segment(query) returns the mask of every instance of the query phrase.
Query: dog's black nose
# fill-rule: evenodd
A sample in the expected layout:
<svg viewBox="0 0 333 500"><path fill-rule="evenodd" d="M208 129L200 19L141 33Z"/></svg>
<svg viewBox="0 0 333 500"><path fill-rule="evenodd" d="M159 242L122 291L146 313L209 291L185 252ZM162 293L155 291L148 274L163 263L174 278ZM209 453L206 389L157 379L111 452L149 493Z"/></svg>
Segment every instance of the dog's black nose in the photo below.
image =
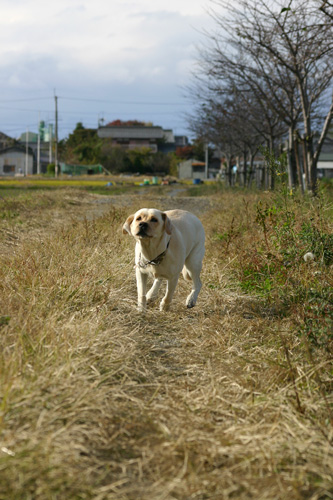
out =
<svg viewBox="0 0 333 500"><path fill-rule="evenodd" d="M146 222L140 222L139 225L140 228L146 228L148 225L148 223Z"/></svg>

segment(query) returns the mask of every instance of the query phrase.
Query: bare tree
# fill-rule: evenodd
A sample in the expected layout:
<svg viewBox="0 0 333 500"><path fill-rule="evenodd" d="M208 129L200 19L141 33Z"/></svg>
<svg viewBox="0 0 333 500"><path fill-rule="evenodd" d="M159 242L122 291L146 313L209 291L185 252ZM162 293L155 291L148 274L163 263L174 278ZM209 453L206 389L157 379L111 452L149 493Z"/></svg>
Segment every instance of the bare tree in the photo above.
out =
<svg viewBox="0 0 333 500"><path fill-rule="evenodd" d="M207 143L212 143L221 151L226 159L227 165L227 178L231 185L231 161L240 156L243 157L242 175L241 179L245 185L247 178L247 164L246 159L249 149L254 147L258 150L258 135L253 128L247 118L246 110L241 107L241 103L239 95L235 94L231 97L227 95L210 94L205 96L205 92L196 90L196 99L197 105L194 112L189 118L190 127L195 134Z"/></svg>
<svg viewBox="0 0 333 500"><path fill-rule="evenodd" d="M233 134L233 130L230 126L229 120L226 116L223 106L219 103L218 104L211 98L203 98L204 93L201 93L196 90L195 92L197 96L196 105L192 114L187 116L190 128L195 135L206 143L212 143L224 155L227 165L227 181L231 186L232 176L232 159L236 156L237 147L235 144L235 139Z"/></svg>
<svg viewBox="0 0 333 500"><path fill-rule="evenodd" d="M333 20L333 3L328 1L329 0L320 0L320 5L319 9L331 20Z"/></svg>
<svg viewBox="0 0 333 500"><path fill-rule="evenodd" d="M242 48L252 52L256 50L259 58L264 64L273 65L282 75L286 71L294 78L297 88L302 111L304 142L306 146L306 163L305 167L308 173L309 187L312 191L316 191L316 181L317 163L324 138L325 139L332 116L333 106L332 99L322 127L321 134L316 146L314 146L312 121L315 105L332 83L333 70L331 63L331 58L333 54L332 35L332 24L322 23L321 10L313 10L313 5L307 0L290 0L288 4L275 2L251 0L241 0L240 4L244 9L232 23L237 22L237 28Z"/></svg>
<svg viewBox="0 0 333 500"><path fill-rule="evenodd" d="M333 54L332 35L332 23L327 22L327 15L311 0L293 0L277 2L270 0L239 0L237 5L232 5L226 0L216 0L215 5L224 8L225 15L214 10L212 14L217 24L217 34L209 35L210 47L201 53L203 72L211 78L210 90L219 93L228 92L232 87L231 82L244 95L248 92L255 96L257 102L286 124L289 130L290 184L295 184L295 174L292 165L298 165L298 179L302 186L302 172L295 144L296 137L301 137L304 149L304 168L309 188L315 193L318 158L332 118L333 101L327 92L332 88L333 71L331 60ZM320 124L321 131L318 142L314 142L314 126L318 124L318 107L321 107L321 116L326 113ZM250 109L248 115L253 116L253 109ZM324 2L326 9L331 3ZM301 135L297 132L297 128L301 128Z"/></svg>

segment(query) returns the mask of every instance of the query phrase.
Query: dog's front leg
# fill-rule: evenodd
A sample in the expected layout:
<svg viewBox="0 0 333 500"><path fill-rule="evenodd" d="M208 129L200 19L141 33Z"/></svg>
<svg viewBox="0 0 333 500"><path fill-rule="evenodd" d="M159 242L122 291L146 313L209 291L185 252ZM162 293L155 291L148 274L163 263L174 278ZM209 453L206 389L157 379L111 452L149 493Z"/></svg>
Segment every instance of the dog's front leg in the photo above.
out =
<svg viewBox="0 0 333 500"><path fill-rule="evenodd" d="M148 304L155 301L157 299L159 290L162 283L162 280L160 279L155 279L152 286L148 292L146 296L147 298L147 304Z"/></svg>
<svg viewBox="0 0 333 500"><path fill-rule="evenodd" d="M137 290L138 296L138 310L143 312L146 308L146 300L147 278L148 278L147 274L141 272L139 268L137 268L136 271Z"/></svg>
<svg viewBox="0 0 333 500"><path fill-rule="evenodd" d="M167 286L166 293L162 300L160 304L160 311L166 311L168 310L173 297L174 292L176 288L178 280L179 275L175 275L177 276L167 281Z"/></svg>

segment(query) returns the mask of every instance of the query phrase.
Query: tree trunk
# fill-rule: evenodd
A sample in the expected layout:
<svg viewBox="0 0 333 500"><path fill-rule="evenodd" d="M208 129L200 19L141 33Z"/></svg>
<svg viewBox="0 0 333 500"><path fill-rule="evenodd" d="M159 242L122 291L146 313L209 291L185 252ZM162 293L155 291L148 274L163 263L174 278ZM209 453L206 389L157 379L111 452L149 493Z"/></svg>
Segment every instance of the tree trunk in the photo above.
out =
<svg viewBox="0 0 333 500"><path fill-rule="evenodd" d="M251 152L250 153L250 168L248 176L247 187L251 188L252 179L253 181L254 171L254 159L255 155Z"/></svg>
<svg viewBox="0 0 333 500"><path fill-rule="evenodd" d="M303 169L305 174L305 178L306 190L309 190L309 183L310 185L309 178L309 171L307 167L307 154L306 141L304 136L303 135L302 142L303 160Z"/></svg>
<svg viewBox="0 0 333 500"><path fill-rule="evenodd" d="M293 139L294 147L295 160L297 169L298 179L299 186L301 190L301 193L304 194L304 189L302 173L299 157L299 148L297 136L297 131L294 131L294 135Z"/></svg>
<svg viewBox="0 0 333 500"><path fill-rule="evenodd" d="M274 190L275 184L275 178L276 174L275 170L271 167L270 169L269 176L269 182L268 187L270 190ZM273 134L270 134L269 141L269 150L272 155L274 152L274 139L272 135Z"/></svg>
<svg viewBox="0 0 333 500"><path fill-rule="evenodd" d="M257 189L261 189L262 188L262 184L263 166L261 165L257 165L256 171L255 176L256 174L256 185Z"/></svg>
<svg viewBox="0 0 333 500"><path fill-rule="evenodd" d="M229 188L230 187L232 186L232 166L231 157L227 157L227 168L226 177Z"/></svg>
<svg viewBox="0 0 333 500"><path fill-rule="evenodd" d="M243 177L242 184L244 188L247 184L247 154L246 150L244 150L243 155Z"/></svg>
<svg viewBox="0 0 333 500"><path fill-rule="evenodd" d="M310 190L314 195L317 194L317 187L318 189L317 182L317 161L314 160L313 155L311 161L309 171L310 169L309 176L309 181L310 179L309 186Z"/></svg>
<svg viewBox="0 0 333 500"><path fill-rule="evenodd" d="M293 132L294 130L292 126L290 126L289 129L288 151L288 185L289 189L294 189L296 182L296 175L295 160L293 152Z"/></svg>
<svg viewBox="0 0 333 500"><path fill-rule="evenodd" d="M298 83L300 93L302 108L303 119L304 127L304 134L307 147L306 156L306 167L308 171L309 184L309 188L312 193L315 194L317 189L317 162L314 158L313 136L312 134L311 123L308 100L306 92L302 83L300 77Z"/></svg>
<svg viewBox="0 0 333 500"><path fill-rule="evenodd" d="M236 158L236 165L237 169L235 174L233 174L234 179L233 180L233 185L235 186L238 179L239 182L240 176L240 159L238 155Z"/></svg>

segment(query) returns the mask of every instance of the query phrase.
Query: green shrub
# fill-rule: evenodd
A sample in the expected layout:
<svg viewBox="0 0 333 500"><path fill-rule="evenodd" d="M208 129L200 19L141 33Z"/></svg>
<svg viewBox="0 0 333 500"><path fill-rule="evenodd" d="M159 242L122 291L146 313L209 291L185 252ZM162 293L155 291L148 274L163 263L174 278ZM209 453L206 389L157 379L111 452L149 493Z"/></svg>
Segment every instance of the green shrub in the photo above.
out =
<svg viewBox="0 0 333 500"><path fill-rule="evenodd" d="M303 223L302 228L299 234L300 241L306 246L307 251L311 251L315 256L317 260L322 262L328 266L333 263L333 234L327 234L321 231L310 223Z"/></svg>
<svg viewBox="0 0 333 500"><path fill-rule="evenodd" d="M310 344L316 347L323 347L332 352L333 338L333 288L328 286L320 289L310 289L304 306L303 320L298 332L303 335Z"/></svg>
<svg viewBox="0 0 333 500"><path fill-rule="evenodd" d="M51 163L47 165L47 174L50 175L55 175L55 164L53 163Z"/></svg>
<svg viewBox="0 0 333 500"><path fill-rule="evenodd" d="M259 201L256 205L255 223L259 232L257 239L253 239L252 248L239 252L239 280L241 289L247 293L258 295L266 303L274 305L280 315L291 315L296 318L299 333L313 346L330 350L332 345L332 288L329 284L329 278L333 257L333 236L330 229L329 218L326 214L328 208L321 199L312 200L291 195L281 197L280 194L272 196L270 201ZM313 260L305 263L304 256L309 251L315 256Z"/></svg>

